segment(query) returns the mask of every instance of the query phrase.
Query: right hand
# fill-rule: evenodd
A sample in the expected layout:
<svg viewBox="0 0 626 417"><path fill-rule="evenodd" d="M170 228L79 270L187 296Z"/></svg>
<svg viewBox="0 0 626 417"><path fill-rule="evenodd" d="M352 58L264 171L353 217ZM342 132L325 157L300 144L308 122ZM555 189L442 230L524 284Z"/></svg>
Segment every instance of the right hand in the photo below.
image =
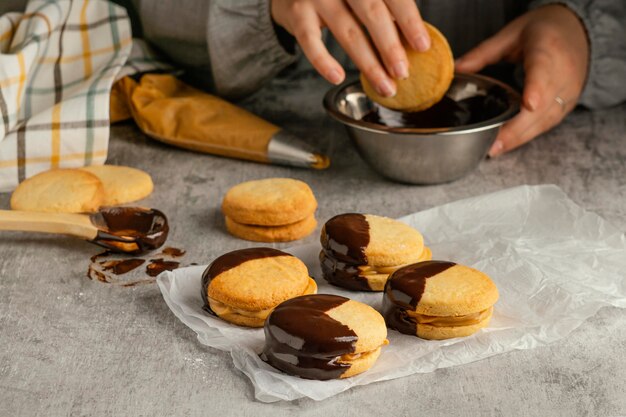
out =
<svg viewBox="0 0 626 417"><path fill-rule="evenodd" d="M316 70L327 80L334 84L340 84L345 78L345 72L339 63L331 56L322 40L322 28L327 27L355 64L370 82L380 95L388 97L396 95L396 86L394 79L406 79L409 74L408 60L398 32L398 27L412 48L419 51L424 51L430 48L430 39L414 0L271 0L271 14L274 21L285 29L295 37L303 52ZM371 41L364 31L364 27L369 33Z"/></svg>

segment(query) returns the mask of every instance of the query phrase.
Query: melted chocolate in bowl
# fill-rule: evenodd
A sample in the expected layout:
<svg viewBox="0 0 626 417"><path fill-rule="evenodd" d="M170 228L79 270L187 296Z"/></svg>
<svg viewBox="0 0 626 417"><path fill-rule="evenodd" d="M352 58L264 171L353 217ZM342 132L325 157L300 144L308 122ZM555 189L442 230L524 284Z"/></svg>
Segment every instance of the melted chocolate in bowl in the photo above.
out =
<svg viewBox="0 0 626 417"><path fill-rule="evenodd" d="M92 242L111 250L118 252L137 254L156 249L162 246L167 239L169 228L166 216L160 210L132 207L106 207L90 216L91 222L100 229Z"/></svg>
<svg viewBox="0 0 626 417"><path fill-rule="evenodd" d="M377 105L368 113L363 116L361 120L370 123L391 127L429 129L458 127L480 123L494 118L501 114L507 109L509 99L505 90L497 85L490 88L485 92L457 100L445 95L442 100L426 110L418 112L403 112L393 110Z"/></svg>

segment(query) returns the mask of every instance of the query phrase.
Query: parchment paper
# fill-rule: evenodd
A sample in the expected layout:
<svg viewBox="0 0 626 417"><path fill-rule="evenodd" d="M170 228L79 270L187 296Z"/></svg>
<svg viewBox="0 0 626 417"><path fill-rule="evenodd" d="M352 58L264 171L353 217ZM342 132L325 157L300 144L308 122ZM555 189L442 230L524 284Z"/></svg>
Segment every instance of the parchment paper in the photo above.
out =
<svg viewBox="0 0 626 417"><path fill-rule="evenodd" d="M269 366L257 357L264 344L263 330L242 328L222 321L202 311L200 278L205 266L191 267L161 274L157 281L166 302L176 316L197 333L200 343L230 352L235 366L249 377L255 388L255 396L260 401L269 402L307 397L320 401L355 386L468 363L516 349L528 349L559 341L604 306L626 307L626 236L600 217L579 207L556 186L523 186L456 202L409 215L400 219L422 231L435 259L450 260L477 268L490 275L499 288L500 296L489 327L470 337L438 341L428 341L389 330L390 345L386 346L375 366L363 374L345 380L313 381L287 375ZM329 285L321 277L317 259L320 248L318 244L293 247L287 251L302 259L319 285L319 293L340 294L369 304L380 310L383 294L344 291Z"/></svg>

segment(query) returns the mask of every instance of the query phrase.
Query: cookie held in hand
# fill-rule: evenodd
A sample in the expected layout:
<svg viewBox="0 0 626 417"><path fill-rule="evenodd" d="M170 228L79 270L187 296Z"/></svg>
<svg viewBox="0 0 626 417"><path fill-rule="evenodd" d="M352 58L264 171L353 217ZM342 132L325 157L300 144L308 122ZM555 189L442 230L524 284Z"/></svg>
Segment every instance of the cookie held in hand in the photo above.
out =
<svg viewBox="0 0 626 417"><path fill-rule="evenodd" d="M414 50L404 42L408 60L409 72L408 78L396 80L397 92L394 97L386 97L379 95L366 78L361 74L361 84L366 95L375 102L390 109L412 112L425 110L441 100L450 86L454 75L454 63L452 51L445 37L432 25L424 23L431 39L431 47L426 51L422 52Z"/></svg>

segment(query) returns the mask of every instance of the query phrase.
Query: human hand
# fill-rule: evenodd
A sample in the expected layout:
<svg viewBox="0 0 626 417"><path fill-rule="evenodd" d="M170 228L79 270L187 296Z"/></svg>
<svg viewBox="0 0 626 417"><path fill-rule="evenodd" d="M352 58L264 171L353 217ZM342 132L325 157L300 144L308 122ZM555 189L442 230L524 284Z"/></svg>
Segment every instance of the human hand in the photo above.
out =
<svg viewBox="0 0 626 417"><path fill-rule="evenodd" d="M274 21L294 36L311 64L325 79L334 84L340 84L345 78L345 72L339 63L331 56L322 40L322 28L328 27L348 55L381 96L395 96L396 86L394 79L407 79L409 72L407 56L401 42L398 27L411 47L420 51L429 50L430 40L414 0L271 0L271 14ZM366 34L364 28L370 33L371 41Z"/></svg>
<svg viewBox="0 0 626 417"><path fill-rule="evenodd" d="M523 62L525 77L521 109L518 115L503 125L489 153L492 158L520 146L557 125L575 106L584 86L588 71L589 49L585 28L573 11L562 5L549 5L531 11L517 18L492 37L486 40L456 61L456 70L460 72L477 72L487 65L496 63L502 60L514 62Z"/></svg>

